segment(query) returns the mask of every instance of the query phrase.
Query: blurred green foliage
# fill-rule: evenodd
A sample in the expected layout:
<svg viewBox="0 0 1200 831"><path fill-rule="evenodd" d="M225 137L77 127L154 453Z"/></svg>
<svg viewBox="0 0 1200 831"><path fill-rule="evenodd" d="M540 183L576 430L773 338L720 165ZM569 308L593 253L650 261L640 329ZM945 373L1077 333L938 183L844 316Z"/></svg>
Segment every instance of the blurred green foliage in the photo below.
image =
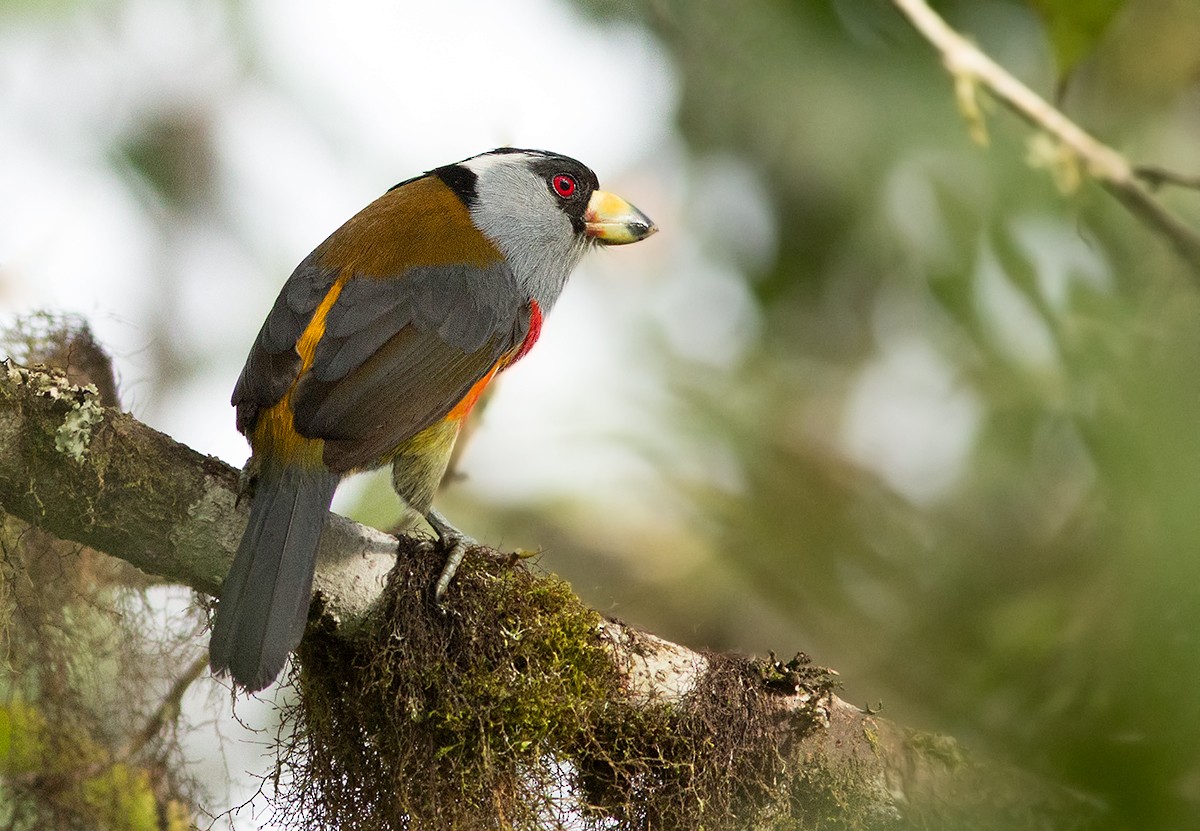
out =
<svg viewBox="0 0 1200 831"><path fill-rule="evenodd" d="M176 734L142 733L160 699L163 673L170 671L196 627L168 642L161 623L152 636L163 640L153 644L136 627L151 617L150 603L132 587L145 578L120 561L78 549L0 513L0 828L13 831L49 829L103 831L178 831L192 827L193 786L183 770Z"/></svg>
<svg viewBox="0 0 1200 831"><path fill-rule="evenodd" d="M676 61L683 95L678 125L696 157L733 154L753 170L772 200L779 244L770 266L748 275L764 321L760 340L734 373L722 377L682 356L664 358L698 433L735 450L743 487L696 494L716 530L707 593L721 593L734 573L803 634L800 646L841 671L851 698L884 701L886 714L905 724L948 730L970 745L1094 794L1113 808L1113 827L1175 828L1200 826L1200 576L1200 275L1188 273L1166 245L1093 185L1066 196L1026 160L1030 130L996 107L985 113L993 143L985 150L970 144L941 63L884 2L662 2L584 4L599 15L637 20L655 31ZM1053 52L1066 67L1083 57L1064 105L1068 114L1135 159L1194 173L1200 166L1194 131L1200 112L1196 50L1174 49L1175 32L1200 26L1200 5L1130 0L1121 17L1138 22L1098 34L1117 4L1056 4L1049 31L1024 4L962 0L938 9L1020 78L1053 97ZM847 425L863 406L892 439L907 440L905 412L885 397L863 397L869 380L890 375L890 389L925 402L912 442L919 461L930 428L970 438L947 484L922 478L920 466L894 478L886 461L846 451ZM756 635L732 622L711 644L764 650ZM1200 198L1186 192L1161 196L1200 228ZM1158 75L1154 96L1135 95L1150 74ZM1158 37L1166 46L1152 55L1141 48Z"/></svg>
<svg viewBox="0 0 1200 831"><path fill-rule="evenodd" d="M1065 75L1090 54L1114 17L1124 4L1126 0L1090 0L1084 3L1073 0L1030 0L1030 4L1045 21L1048 37L1053 47L1060 73Z"/></svg>

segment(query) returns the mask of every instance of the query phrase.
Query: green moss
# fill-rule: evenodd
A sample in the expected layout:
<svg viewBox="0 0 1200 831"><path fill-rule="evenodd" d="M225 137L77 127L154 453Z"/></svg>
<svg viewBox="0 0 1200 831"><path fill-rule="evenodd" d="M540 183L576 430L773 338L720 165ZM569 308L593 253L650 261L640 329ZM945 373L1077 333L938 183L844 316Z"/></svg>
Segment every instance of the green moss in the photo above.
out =
<svg viewBox="0 0 1200 831"><path fill-rule="evenodd" d="M546 758L573 743L595 718L594 703L613 699L618 682L607 654L596 636L600 617L578 603L567 585L555 579L534 579L524 570L468 558L442 610L431 602L428 591L441 556L433 555L418 570L395 571L374 625L355 643L345 643L320 626L310 630L302 648L301 703L297 714L307 735L298 769L309 793L321 794L319 812L356 827L406 827L411 818L448 823L446 827L468 827L482 804L498 800L512 819L533 819L541 809L516 799L533 780L545 774Z"/></svg>
<svg viewBox="0 0 1200 831"><path fill-rule="evenodd" d="M99 398L93 385L82 389L84 393L79 395L57 431L55 437L56 449L77 461L82 461L90 444L93 428L103 420L104 409L99 402Z"/></svg>
<svg viewBox="0 0 1200 831"><path fill-rule="evenodd" d="M442 609L432 603L429 592L441 563L439 554L422 554L408 541L401 541L400 567L394 571L375 620L352 643L340 639L323 617L312 625L300 650L299 701L285 716L297 722L296 738L281 749L281 772L296 781L277 818L325 828L388 829L533 829L563 824L581 828L799 828L791 787L795 775L778 747L781 712L769 704L773 694L791 694L801 677L828 677L797 662L768 671L750 661L709 656L711 670L696 691L681 701L654 706L626 701L608 649L598 635L600 616L580 603L566 583L481 557L468 557ZM792 726L797 737L811 727L802 712Z"/></svg>
<svg viewBox="0 0 1200 831"><path fill-rule="evenodd" d="M789 785L787 800L788 807L787 820L775 826L780 830L820 829L824 831L886 831L892 829L909 828L889 800L880 798L876 768L850 755L833 762L830 757L814 756L802 768L797 770Z"/></svg>
<svg viewBox="0 0 1200 831"><path fill-rule="evenodd" d="M906 733L906 742L913 753L923 758L931 760L938 760L948 768L952 770L960 768L966 764L966 757L960 745L954 738L941 734L910 731Z"/></svg>
<svg viewBox="0 0 1200 831"><path fill-rule="evenodd" d="M880 739L877 730L869 724L865 724L863 728L863 735L874 753L878 754L880 749Z"/></svg>

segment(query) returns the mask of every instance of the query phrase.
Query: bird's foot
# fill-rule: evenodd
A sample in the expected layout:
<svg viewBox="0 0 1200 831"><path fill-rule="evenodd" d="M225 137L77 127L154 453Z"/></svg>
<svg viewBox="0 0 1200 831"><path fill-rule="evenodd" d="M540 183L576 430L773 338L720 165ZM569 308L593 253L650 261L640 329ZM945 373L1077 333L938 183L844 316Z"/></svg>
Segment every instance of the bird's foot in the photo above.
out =
<svg viewBox="0 0 1200 831"><path fill-rule="evenodd" d="M480 546L478 541L455 528L449 521L436 510L432 509L426 515L427 520L439 538L440 545L446 553L446 561L435 585L434 596L435 602L440 605L449 585L468 550Z"/></svg>
<svg viewBox="0 0 1200 831"><path fill-rule="evenodd" d="M431 552L438 546L445 552L446 560L435 586L434 597L436 603L440 605L449 585L468 550L480 549L495 561L511 567L520 561L540 556L542 549L520 549L510 552L495 551L485 546L475 539L460 531L436 510L431 509L425 517L438 536L438 541L424 540L417 544L422 552Z"/></svg>

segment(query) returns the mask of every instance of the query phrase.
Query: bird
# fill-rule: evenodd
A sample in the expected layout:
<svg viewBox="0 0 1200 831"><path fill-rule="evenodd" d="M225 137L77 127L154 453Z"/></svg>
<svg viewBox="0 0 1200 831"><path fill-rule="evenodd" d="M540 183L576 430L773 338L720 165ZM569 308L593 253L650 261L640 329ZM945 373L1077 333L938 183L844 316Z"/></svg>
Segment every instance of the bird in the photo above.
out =
<svg viewBox="0 0 1200 831"><path fill-rule="evenodd" d="M406 505L426 519L447 556L433 593L440 604L465 551L476 543L431 506L463 422L489 383L531 349L572 271L590 247L635 243L655 233L658 227L630 202L600 188L595 172L574 158L548 151L504 147L443 166L397 184L344 223L300 262L283 286L253 344L232 395L237 427L252 447L244 478L251 496L249 520L215 607L209 651L211 669L252 693L271 684L303 637L311 598L317 550L338 482L352 473L391 465L393 487Z"/></svg>

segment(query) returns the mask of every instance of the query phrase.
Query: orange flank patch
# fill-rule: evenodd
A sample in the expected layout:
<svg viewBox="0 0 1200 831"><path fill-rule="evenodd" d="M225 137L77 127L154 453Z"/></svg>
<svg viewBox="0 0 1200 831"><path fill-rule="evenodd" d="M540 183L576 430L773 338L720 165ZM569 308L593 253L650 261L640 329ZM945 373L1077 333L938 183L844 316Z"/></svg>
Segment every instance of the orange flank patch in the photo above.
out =
<svg viewBox="0 0 1200 831"><path fill-rule="evenodd" d="M487 386L503 366L502 362L497 362L467 393L446 416L447 420L459 420L464 419L475 405Z"/></svg>
<svg viewBox="0 0 1200 831"><path fill-rule="evenodd" d="M515 363L527 354L539 337L542 328L543 316L539 304L531 298L530 303L530 327L523 341L518 347L502 357L468 392L446 416L447 420L461 420L469 414L488 385L498 373Z"/></svg>

